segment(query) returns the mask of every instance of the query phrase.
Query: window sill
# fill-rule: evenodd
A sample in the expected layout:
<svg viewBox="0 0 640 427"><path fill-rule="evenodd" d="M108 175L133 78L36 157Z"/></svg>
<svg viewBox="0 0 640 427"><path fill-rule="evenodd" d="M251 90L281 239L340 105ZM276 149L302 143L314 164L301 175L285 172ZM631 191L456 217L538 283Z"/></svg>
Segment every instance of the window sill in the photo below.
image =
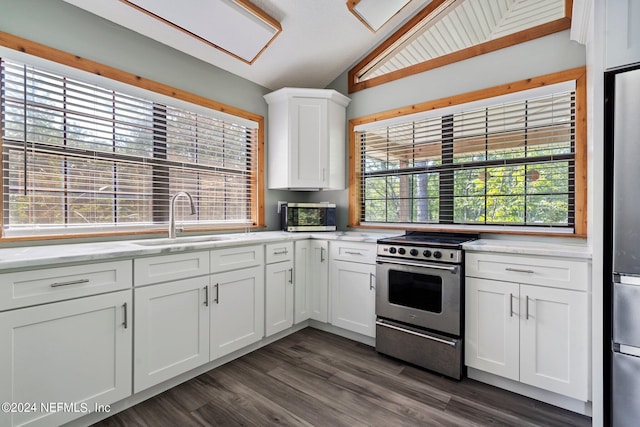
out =
<svg viewBox="0 0 640 427"><path fill-rule="evenodd" d="M405 230L435 232L479 233L496 234L539 236L574 237L577 238L586 238L586 235L582 235L576 234L574 227L567 227L563 228L557 227L508 226L490 225L474 225L452 224L426 224L404 223L385 223L364 222L357 224L350 224L347 226L351 228L374 229L397 230Z"/></svg>

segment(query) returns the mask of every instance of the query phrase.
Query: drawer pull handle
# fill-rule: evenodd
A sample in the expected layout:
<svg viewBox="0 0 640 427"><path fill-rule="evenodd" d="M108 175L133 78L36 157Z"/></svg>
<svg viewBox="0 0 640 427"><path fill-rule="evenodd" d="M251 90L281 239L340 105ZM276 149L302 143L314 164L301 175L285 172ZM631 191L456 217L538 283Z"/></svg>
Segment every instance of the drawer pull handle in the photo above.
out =
<svg viewBox="0 0 640 427"><path fill-rule="evenodd" d="M50 285L50 287L59 287L73 285L78 284L89 283L90 279L78 279L80 280L75 280L63 282L57 282Z"/></svg>
<svg viewBox="0 0 640 427"><path fill-rule="evenodd" d="M360 252L352 251L345 251L345 253L351 255L356 255L361 256L364 255Z"/></svg>
<svg viewBox="0 0 640 427"><path fill-rule="evenodd" d="M510 317L513 317L513 295L511 292L510 297Z"/></svg>
<svg viewBox="0 0 640 427"><path fill-rule="evenodd" d="M125 330L126 329L128 328L127 306L127 303L125 302L123 305L123 322L122 324Z"/></svg>
<svg viewBox="0 0 640 427"><path fill-rule="evenodd" d="M376 325L406 333L412 335L427 339L444 344L454 347L457 345L457 341L453 340L447 340L432 336L416 332L383 322L385 321L376 320Z"/></svg>
<svg viewBox="0 0 640 427"><path fill-rule="evenodd" d="M534 274L535 272L534 270L522 269L513 268L509 267L506 267L505 270L511 272L517 272L521 273Z"/></svg>
<svg viewBox="0 0 640 427"><path fill-rule="evenodd" d="M284 255L288 254L288 250L287 249L283 249L285 250L275 251L274 250L273 255Z"/></svg>

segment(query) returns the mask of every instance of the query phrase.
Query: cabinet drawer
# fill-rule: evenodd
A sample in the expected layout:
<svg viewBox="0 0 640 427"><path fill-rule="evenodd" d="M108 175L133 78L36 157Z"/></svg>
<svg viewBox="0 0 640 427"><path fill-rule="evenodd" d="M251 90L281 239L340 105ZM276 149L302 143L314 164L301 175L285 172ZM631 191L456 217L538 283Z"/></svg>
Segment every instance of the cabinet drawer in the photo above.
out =
<svg viewBox="0 0 640 427"><path fill-rule="evenodd" d="M88 264L73 266L49 268L0 274L0 310L4 310L91 295L130 288L132 284L132 262L128 260Z"/></svg>
<svg viewBox="0 0 640 427"><path fill-rule="evenodd" d="M466 252L466 276L522 283L585 291L589 290L589 276L588 263L584 261L520 255L510 255L482 253L472 253Z"/></svg>
<svg viewBox="0 0 640 427"><path fill-rule="evenodd" d="M254 245L256 246L233 247L234 248L211 250L211 272L214 273L239 269L260 265L264 265L264 247L261 245Z"/></svg>
<svg viewBox="0 0 640 427"><path fill-rule="evenodd" d="M330 244L330 254L332 260L340 260L370 264L375 264L376 254L376 244L371 243L349 242L332 242Z"/></svg>
<svg viewBox="0 0 640 427"><path fill-rule="evenodd" d="M266 245L266 264L274 263L293 260L293 242L283 242L281 243L274 243Z"/></svg>
<svg viewBox="0 0 640 427"><path fill-rule="evenodd" d="M134 285L139 286L176 280L203 275L209 274L209 251L202 251L200 252L183 253L134 259Z"/></svg>

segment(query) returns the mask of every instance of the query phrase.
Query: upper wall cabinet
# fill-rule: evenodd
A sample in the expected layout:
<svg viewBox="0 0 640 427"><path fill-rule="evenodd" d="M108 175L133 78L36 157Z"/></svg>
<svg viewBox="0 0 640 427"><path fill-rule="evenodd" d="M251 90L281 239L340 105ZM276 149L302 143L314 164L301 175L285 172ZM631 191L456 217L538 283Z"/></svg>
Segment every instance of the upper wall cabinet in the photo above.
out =
<svg viewBox="0 0 640 427"><path fill-rule="evenodd" d="M268 138L268 188L273 189L312 190L340 190L345 188L345 173L346 107L351 100L333 90L292 88L284 88L264 96L269 105Z"/></svg>
<svg viewBox="0 0 640 427"><path fill-rule="evenodd" d="M636 0L608 0L606 3L606 67L608 69L630 64L640 62L640 26L636 23L640 22L640 3Z"/></svg>

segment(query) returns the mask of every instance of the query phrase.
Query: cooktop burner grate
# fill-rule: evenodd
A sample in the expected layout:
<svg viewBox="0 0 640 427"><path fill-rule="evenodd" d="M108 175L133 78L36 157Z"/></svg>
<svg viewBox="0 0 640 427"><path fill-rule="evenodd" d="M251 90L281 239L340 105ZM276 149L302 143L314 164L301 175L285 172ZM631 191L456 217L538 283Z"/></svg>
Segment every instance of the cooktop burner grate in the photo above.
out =
<svg viewBox="0 0 640 427"><path fill-rule="evenodd" d="M407 231L405 235L391 237L387 238L379 239L377 243L408 245L440 247L456 248L460 248L463 243L475 240L478 238L478 234L448 233L424 232Z"/></svg>

